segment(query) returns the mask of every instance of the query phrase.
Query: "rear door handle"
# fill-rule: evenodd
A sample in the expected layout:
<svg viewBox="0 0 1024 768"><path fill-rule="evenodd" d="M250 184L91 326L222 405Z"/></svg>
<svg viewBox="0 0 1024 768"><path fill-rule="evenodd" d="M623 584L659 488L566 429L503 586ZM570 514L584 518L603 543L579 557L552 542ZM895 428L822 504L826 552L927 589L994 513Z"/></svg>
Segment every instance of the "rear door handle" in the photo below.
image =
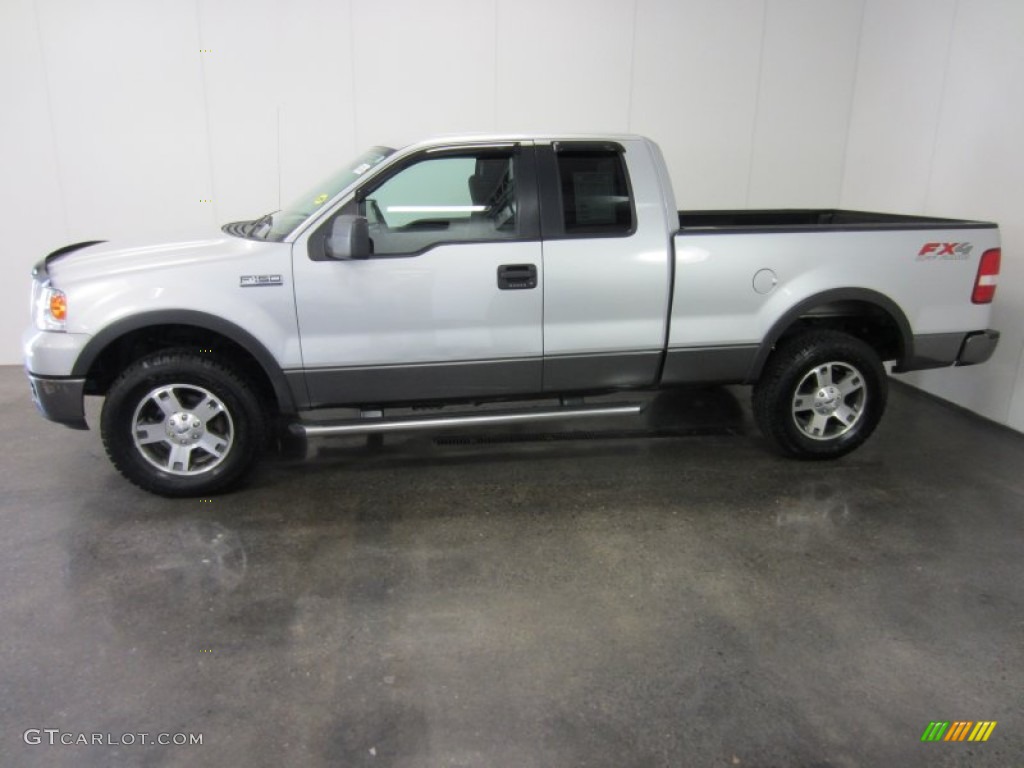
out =
<svg viewBox="0 0 1024 768"><path fill-rule="evenodd" d="M498 288L502 290L524 290L536 288L538 283L537 276L537 267L533 264L512 264L499 266L497 270L497 280Z"/></svg>

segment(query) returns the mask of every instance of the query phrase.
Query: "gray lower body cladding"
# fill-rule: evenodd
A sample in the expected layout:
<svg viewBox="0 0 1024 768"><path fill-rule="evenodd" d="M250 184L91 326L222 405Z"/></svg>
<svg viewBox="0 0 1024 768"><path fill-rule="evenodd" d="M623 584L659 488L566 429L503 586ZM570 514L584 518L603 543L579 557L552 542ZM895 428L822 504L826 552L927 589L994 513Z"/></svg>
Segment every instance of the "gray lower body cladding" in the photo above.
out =
<svg viewBox="0 0 1024 768"><path fill-rule="evenodd" d="M84 413L84 396L85 378L55 378L41 377L28 373L28 378L34 404L43 416L49 420L77 429L88 429Z"/></svg>
<svg viewBox="0 0 1024 768"><path fill-rule="evenodd" d="M998 331L989 329L981 331L918 335L913 337L913 351L909 358L896 368L896 372L905 372L952 366L963 366L984 363L991 357L997 347L1000 336Z"/></svg>

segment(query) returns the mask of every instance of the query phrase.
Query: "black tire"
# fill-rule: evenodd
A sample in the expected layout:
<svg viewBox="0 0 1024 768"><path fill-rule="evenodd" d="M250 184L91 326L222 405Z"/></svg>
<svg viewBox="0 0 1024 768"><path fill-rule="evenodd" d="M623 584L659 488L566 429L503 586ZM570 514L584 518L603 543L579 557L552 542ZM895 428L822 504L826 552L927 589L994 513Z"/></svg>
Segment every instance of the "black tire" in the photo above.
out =
<svg viewBox="0 0 1024 768"><path fill-rule="evenodd" d="M755 418L763 434L785 455L808 459L832 459L845 455L862 444L875 429L884 411L887 397L887 377L880 357L867 343L847 334L830 330L810 330L802 333L785 342L772 354L753 392L753 409Z"/></svg>
<svg viewBox="0 0 1024 768"><path fill-rule="evenodd" d="M266 415L254 390L231 364L216 357L186 349L171 349L147 356L127 368L110 386L101 413L101 433L106 452L117 469L130 481L144 490L168 497L202 496L222 492L237 484L253 467L266 440Z"/></svg>

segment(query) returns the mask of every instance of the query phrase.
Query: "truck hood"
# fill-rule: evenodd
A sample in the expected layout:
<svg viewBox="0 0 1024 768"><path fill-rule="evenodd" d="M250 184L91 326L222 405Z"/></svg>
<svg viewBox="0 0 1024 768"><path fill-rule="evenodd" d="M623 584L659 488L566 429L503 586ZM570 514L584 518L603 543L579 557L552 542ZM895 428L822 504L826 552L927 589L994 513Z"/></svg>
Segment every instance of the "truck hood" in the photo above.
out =
<svg viewBox="0 0 1024 768"><path fill-rule="evenodd" d="M57 284L80 281L99 276L104 277L143 270L184 267L195 264L244 258L270 250L291 247L282 243L251 240L225 235L217 235L159 243L142 241L112 242L95 241L70 245L53 252L44 260L45 270ZM44 265L37 265L36 272Z"/></svg>

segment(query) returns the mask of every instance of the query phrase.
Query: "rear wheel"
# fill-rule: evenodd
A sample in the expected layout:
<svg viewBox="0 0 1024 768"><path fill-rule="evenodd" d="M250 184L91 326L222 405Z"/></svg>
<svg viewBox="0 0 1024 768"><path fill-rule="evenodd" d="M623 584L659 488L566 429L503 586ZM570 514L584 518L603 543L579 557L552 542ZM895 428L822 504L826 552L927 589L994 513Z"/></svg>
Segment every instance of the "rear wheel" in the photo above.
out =
<svg viewBox="0 0 1024 768"><path fill-rule="evenodd" d="M189 350L169 350L146 357L129 367L110 387L101 414L101 433L108 456L123 476L143 489L166 496L196 496L224 491L239 481L255 463L265 438L265 417L258 398L247 382L228 362Z"/></svg>
<svg viewBox="0 0 1024 768"><path fill-rule="evenodd" d="M865 441L875 429L885 408L887 393L887 379L881 360L872 348L857 338L831 330L806 331L787 341L774 352L754 390L753 403L755 417L762 432L785 454L802 458L819 459L836 458L852 451Z"/></svg>

